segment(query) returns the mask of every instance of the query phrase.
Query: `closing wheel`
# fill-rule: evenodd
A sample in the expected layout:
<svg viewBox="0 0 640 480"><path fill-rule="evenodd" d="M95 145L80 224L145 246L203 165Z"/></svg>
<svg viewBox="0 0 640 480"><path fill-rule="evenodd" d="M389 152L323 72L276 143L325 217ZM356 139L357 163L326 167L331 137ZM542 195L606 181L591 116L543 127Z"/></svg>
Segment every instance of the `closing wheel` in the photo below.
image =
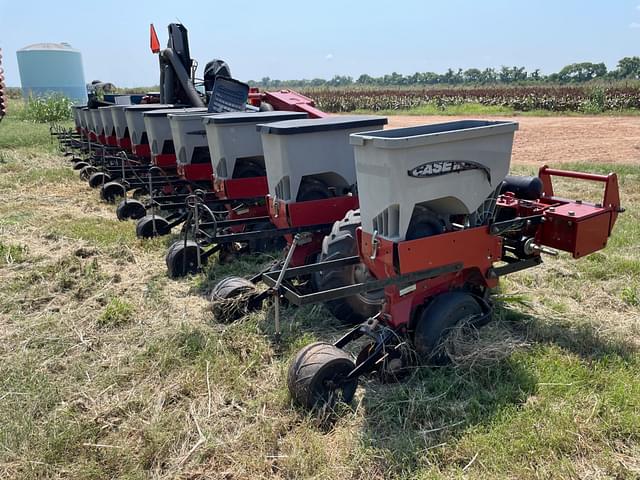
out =
<svg viewBox="0 0 640 480"><path fill-rule="evenodd" d="M348 212L343 220L334 223L331 233L324 238L319 261L328 261L358 255L358 248L356 236L356 229L361 223L359 210L353 210ZM355 324L363 322L378 313L384 299L384 290L377 290L327 302L325 305L336 318L347 324ZM364 282L373 278L363 263L338 269L318 272L313 280L318 290L326 290Z"/></svg>
<svg viewBox="0 0 640 480"><path fill-rule="evenodd" d="M140 201L133 199L126 200L122 200L118 205L116 209L116 214L118 219L122 221L130 219L138 220L145 216L146 212L146 207Z"/></svg>
<svg viewBox="0 0 640 480"><path fill-rule="evenodd" d="M228 322L235 321L251 311L259 308L262 302L256 301L255 296L257 292L255 284L244 278L236 276L230 276L224 278L219 282L215 286L211 293L210 299L215 319L221 322Z"/></svg>
<svg viewBox="0 0 640 480"><path fill-rule="evenodd" d="M289 367L288 374L288 386L292 399L298 404L307 409L330 409L339 401L348 403L353 399L357 386L357 379L347 379L348 374L355 368L354 361L347 353L331 344L323 342L317 342L307 346L300 350Z"/></svg>
<svg viewBox="0 0 640 480"><path fill-rule="evenodd" d="M474 317L483 318L483 311L477 300L470 294L462 292L448 292L436 296L432 301L420 314L415 325L414 338L414 344L417 354L424 363L441 364L447 361L446 352L440 347L448 334L454 328L459 325L462 320L468 320L473 324Z"/></svg>
<svg viewBox="0 0 640 480"><path fill-rule="evenodd" d="M89 176L88 181L90 187L95 188L99 187L104 184L105 184L111 180L111 177L107 174L103 172L94 172Z"/></svg>
<svg viewBox="0 0 640 480"><path fill-rule="evenodd" d="M202 253L198 244L191 240L186 241L186 245L184 241L178 241L171 245L166 256L166 262L170 278L177 278L192 274L197 273L198 269L198 253ZM203 257L202 261L203 265L206 261Z"/></svg>
<svg viewBox="0 0 640 480"><path fill-rule="evenodd" d="M79 171L79 178L82 180L88 181L92 174L96 172L97 172L97 168L91 165L87 165Z"/></svg>
<svg viewBox="0 0 640 480"><path fill-rule="evenodd" d="M297 202L301 202L326 199L332 196L330 189L325 183L317 179L311 178L307 178L301 181L296 200Z"/></svg>
<svg viewBox="0 0 640 480"><path fill-rule="evenodd" d="M119 197L124 197L126 194L126 188L120 183L116 181L110 181L112 182L105 183L100 190L100 195L103 200L107 202L112 203Z"/></svg>
<svg viewBox="0 0 640 480"><path fill-rule="evenodd" d="M147 194L147 189L145 188L137 188L133 190L132 195L133 198L138 200L139 199L143 197L143 196Z"/></svg>
<svg viewBox="0 0 640 480"><path fill-rule="evenodd" d="M150 215L146 215L138 220L136 224L136 236L139 238L151 238L169 234L171 230L168 221L164 218L157 215L154 216Z"/></svg>
<svg viewBox="0 0 640 480"><path fill-rule="evenodd" d="M90 164L84 161L78 161L74 163L72 168L79 171L88 166L90 166Z"/></svg>

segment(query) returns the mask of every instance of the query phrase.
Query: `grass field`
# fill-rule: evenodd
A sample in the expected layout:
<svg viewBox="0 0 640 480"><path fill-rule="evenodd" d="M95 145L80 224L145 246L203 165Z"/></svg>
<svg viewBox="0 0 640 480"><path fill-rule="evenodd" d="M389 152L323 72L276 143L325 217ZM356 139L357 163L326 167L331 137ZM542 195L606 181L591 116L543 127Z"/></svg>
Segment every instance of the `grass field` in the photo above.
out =
<svg viewBox="0 0 640 480"><path fill-rule="evenodd" d="M588 171L618 170L625 213L621 215L607 249L577 262L564 255L548 259L543 266L510 276L496 293L497 320L477 333L467 355L445 368L417 368L408 380L394 385L365 379L352 406L343 408L334 424L328 425L292 406L284 383L288 361L299 347L315 339L335 339L343 330L321 306L286 310L283 344L273 344L272 312L268 308L230 326L215 322L206 298L207 288L227 273L250 273L269 258L251 258L231 265L210 267L204 274L174 282L165 275L164 254L169 240L140 241L135 238L133 224L116 222L113 206L100 203L97 193L78 180L65 158L56 153L45 126L25 123L9 116L0 127L0 478L140 479L144 478L285 479L578 478L617 479L640 477L640 165L572 165ZM563 183L566 194L585 198L596 193L581 185ZM524 165L518 171L533 172L535 168Z"/></svg>

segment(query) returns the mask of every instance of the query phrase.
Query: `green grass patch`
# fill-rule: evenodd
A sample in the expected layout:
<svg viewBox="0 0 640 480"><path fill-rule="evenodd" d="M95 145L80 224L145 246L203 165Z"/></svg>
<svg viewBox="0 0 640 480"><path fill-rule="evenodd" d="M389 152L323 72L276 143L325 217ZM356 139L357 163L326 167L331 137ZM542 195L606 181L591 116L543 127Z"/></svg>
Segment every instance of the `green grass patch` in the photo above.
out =
<svg viewBox="0 0 640 480"><path fill-rule="evenodd" d="M379 111L367 110L357 110L353 113L364 114L370 114L387 115L389 116L396 115L435 116L440 115L452 116L461 115L513 115L517 112L510 107L492 106L487 106L477 103L465 103L465 104L446 106L441 106L434 104L430 104L408 109L381 110Z"/></svg>
<svg viewBox="0 0 640 480"><path fill-rule="evenodd" d="M103 328L119 327L124 325L131 321L135 313L134 307L128 302L119 298L111 298L98 319L98 325Z"/></svg>
<svg viewBox="0 0 640 480"><path fill-rule="evenodd" d="M21 263L25 261L27 257L27 247L23 245L7 244L0 242L0 265L9 265L17 263Z"/></svg>
<svg viewBox="0 0 640 480"><path fill-rule="evenodd" d="M479 103L470 102L456 105L439 105L436 103L431 103L412 108L402 109L395 109L373 110L362 109L353 111L352 113L363 114L374 114L391 116L396 115L429 116L455 116L470 115L523 116L546 117L571 116L636 116L640 115L640 109L627 109L616 111L594 111L586 112L564 111L536 110L521 111L507 106L483 105Z"/></svg>
<svg viewBox="0 0 640 480"><path fill-rule="evenodd" d="M138 241L135 235L135 230L130 222L122 222L115 220L111 220L99 217L89 218L73 218L69 215L65 214L55 220L57 221L51 225L49 236L53 238L66 237L78 240L85 240L95 245L104 247L130 244ZM120 258L125 258L129 256L125 252L119 251Z"/></svg>

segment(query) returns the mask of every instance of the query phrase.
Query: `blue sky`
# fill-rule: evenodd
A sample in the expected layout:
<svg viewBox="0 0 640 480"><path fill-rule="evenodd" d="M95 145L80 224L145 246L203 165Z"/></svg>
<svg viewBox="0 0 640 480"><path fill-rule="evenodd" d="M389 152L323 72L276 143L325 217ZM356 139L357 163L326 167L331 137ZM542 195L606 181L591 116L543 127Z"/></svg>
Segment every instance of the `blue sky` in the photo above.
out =
<svg viewBox="0 0 640 480"><path fill-rule="evenodd" d="M447 68L524 65L530 70L538 68L547 73L556 71L566 64L581 61L604 61L610 69L624 56L640 55L640 0L531 0L527 2L502 0L450 0L437 2L412 0L378 1L345 0L303 1L270 0L266 2L161 0L147 1L32 1L0 0L0 40L7 86L19 86L15 50L32 43L65 41L82 51L86 80L99 79L121 86L146 86L158 83L157 59L151 54L148 45L148 23L155 23L163 47L166 43L166 24L179 21L189 28L192 56L203 66L210 58L222 58L228 62L235 77L244 80L268 77L281 79L323 77L344 74L356 77L362 73L378 75L395 71L406 74L422 71L444 72Z"/></svg>

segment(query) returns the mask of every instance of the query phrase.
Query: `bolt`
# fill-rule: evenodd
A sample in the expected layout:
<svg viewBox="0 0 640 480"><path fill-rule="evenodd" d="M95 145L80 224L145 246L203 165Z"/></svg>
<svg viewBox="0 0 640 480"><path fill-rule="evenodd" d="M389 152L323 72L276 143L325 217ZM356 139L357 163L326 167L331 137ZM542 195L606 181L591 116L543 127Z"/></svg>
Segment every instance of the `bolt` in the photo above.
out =
<svg viewBox="0 0 640 480"><path fill-rule="evenodd" d="M575 216L575 211L568 211L568 215L571 216Z"/></svg>
<svg viewBox="0 0 640 480"><path fill-rule="evenodd" d="M549 207L548 210L550 212L555 212L555 207Z"/></svg>

